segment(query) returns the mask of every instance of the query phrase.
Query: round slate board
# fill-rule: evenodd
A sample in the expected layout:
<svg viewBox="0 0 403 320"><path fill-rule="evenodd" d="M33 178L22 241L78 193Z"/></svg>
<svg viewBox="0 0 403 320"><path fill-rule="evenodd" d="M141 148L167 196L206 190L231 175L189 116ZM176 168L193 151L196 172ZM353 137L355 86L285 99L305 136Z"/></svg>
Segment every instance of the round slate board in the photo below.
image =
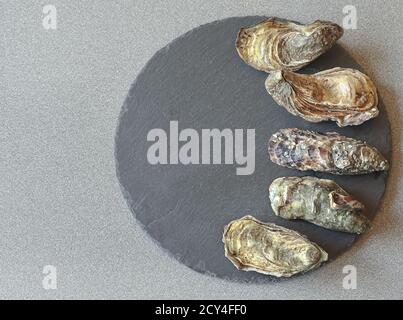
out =
<svg viewBox="0 0 403 320"><path fill-rule="evenodd" d="M238 57L234 44L239 28L259 22L264 17L237 17L207 24L188 32L156 53L146 65L133 84L122 109L116 136L115 154L118 178L125 197L134 215L144 228L157 243L184 264L197 271L237 281L266 282L275 279L252 272L238 271L224 255L222 236L224 225L249 213L262 221L275 223L301 232L326 250L331 260L347 250L356 241L356 236L327 230L302 221L285 221L273 214L268 197L268 187L275 178L282 176L304 175L297 171L276 166L267 157L267 139L280 128L295 127L320 131L336 131L342 134L364 140L374 145L388 157L391 150L389 124L384 106L380 102L380 116L360 126L339 129L334 123L312 124L290 114L283 108L278 106L265 91L264 82L267 75L248 66ZM147 151L153 143L146 140L149 131L155 128L164 129L169 136L170 121L178 121L179 129L194 128L201 135L201 129L256 129L255 172L250 175L236 175L237 164L191 165L176 164L152 165L147 161ZM333 179L363 202L367 208L366 214L373 218L385 189L387 173L358 176L335 176L312 172L314 176ZM340 45L336 46L301 72L311 73L338 66L362 69Z"/></svg>

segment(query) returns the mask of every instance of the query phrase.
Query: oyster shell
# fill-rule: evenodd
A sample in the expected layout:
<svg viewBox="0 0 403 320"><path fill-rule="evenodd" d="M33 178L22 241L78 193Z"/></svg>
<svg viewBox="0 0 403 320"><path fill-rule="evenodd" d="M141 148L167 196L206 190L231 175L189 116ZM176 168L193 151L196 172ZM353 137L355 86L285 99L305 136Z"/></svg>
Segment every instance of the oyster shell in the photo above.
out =
<svg viewBox="0 0 403 320"><path fill-rule="evenodd" d="M268 151L271 161L279 165L303 171L311 170L316 171L344 175L366 174L371 172L388 170L388 162L376 148L369 145L362 141L343 136L333 132L321 133L293 128L291 129L283 129L271 136L268 145Z"/></svg>
<svg viewBox="0 0 403 320"><path fill-rule="evenodd" d="M296 274L307 271L319 266L323 262L327 260L328 256L326 252L314 243L309 241L306 237L294 231L269 223L263 223L251 216L246 216L238 220L234 220L225 227L223 238L225 246L225 255L238 269L246 271L255 271L261 273L278 277L289 277Z"/></svg>
<svg viewBox="0 0 403 320"><path fill-rule="evenodd" d="M369 77L359 71L352 69L338 67L320 72L312 75L300 74L288 71L276 71L270 74L265 83L266 89L276 102L292 114L299 116L308 121L313 122L318 122L330 120L337 122L338 126L358 125L370 119L375 117L379 114L378 105L378 97L376 87Z"/></svg>
<svg viewBox="0 0 403 320"><path fill-rule="evenodd" d="M270 18L253 26L240 29L236 42L236 48L239 55L246 63L258 70L268 72L285 69L294 71L299 69L310 63L332 47L335 43L343 34L343 29L336 24L324 21L316 21L310 24L305 25L285 20L281 20L276 18Z"/></svg>
<svg viewBox="0 0 403 320"><path fill-rule="evenodd" d="M370 221L361 213L364 209L364 205L358 201L344 190L335 182L331 180L315 178L317 177L305 176L307 177L285 177L279 178L273 181L269 188L269 194L272 208L276 215L289 220L298 219L305 220L325 228L338 231L361 234L366 231L370 225Z"/></svg>

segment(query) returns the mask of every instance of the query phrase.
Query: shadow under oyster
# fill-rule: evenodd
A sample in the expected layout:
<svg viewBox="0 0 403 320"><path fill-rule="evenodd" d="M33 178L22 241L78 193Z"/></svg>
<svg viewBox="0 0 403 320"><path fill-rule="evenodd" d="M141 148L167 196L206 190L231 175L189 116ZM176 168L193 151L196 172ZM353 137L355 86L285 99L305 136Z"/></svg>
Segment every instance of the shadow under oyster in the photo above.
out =
<svg viewBox="0 0 403 320"><path fill-rule="evenodd" d="M254 26L241 28L236 41L236 48L239 55L246 63L258 70L269 72L276 70L288 70L295 71L300 69L310 63L332 47L343 34L343 29L337 24L330 22L318 20L312 23L306 25L277 18L270 18L259 23Z"/></svg>
<svg viewBox="0 0 403 320"><path fill-rule="evenodd" d="M289 71L275 71L270 74L265 82L266 89L276 102L292 114L311 122L318 122L330 120L337 122L338 126L342 127L352 125L359 125L366 121L379 115L377 89L369 77L357 70L337 67L332 69L319 72L311 75L303 74L299 74Z"/></svg>
<svg viewBox="0 0 403 320"><path fill-rule="evenodd" d="M328 255L323 249L299 233L270 223L263 223L251 216L246 216L240 219L232 221L224 228L223 240L225 248L225 256L240 270L257 272L278 277L290 277L296 274L308 271L319 266L322 262L327 261Z"/></svg>

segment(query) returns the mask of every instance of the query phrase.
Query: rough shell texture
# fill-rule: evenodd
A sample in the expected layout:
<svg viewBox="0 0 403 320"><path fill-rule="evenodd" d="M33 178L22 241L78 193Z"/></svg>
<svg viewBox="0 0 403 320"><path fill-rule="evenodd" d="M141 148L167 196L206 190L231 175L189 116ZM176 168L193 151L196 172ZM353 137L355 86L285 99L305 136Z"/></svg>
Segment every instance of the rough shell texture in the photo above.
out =
<svg viewBox="0 0 403 320"><path fill-rule="evenodd" d="M335 68L311 75L299 74L288 71L277 71L270 74L265 83L267 90L278 104L286 108L291 114L299 116L310 122L317 122L329 120L336 121L340 127L351 125L358 125L370 119L375 117L379 114L378 105L378 97L376 88L373 82L364 74L354 69L342 68Z"/></svg>
<svg viewBox="0 0 403 320"><path fill-rule="evenodd" d="M294 231L273 224L263 223L251 216L246 216L238 220L233 221L225 227L223 238L225 246L225 255L238 269L246 271L255 271L261 273L278 277L289 277L296 274L310 270L318 266L324 261L326 261L328 256L326 252L317 245L311 242L304 236Z"/></svg>
<svg viewBox="0 0 403 320"><path fill-rule="evenodd" d="M366 174L377 171L383 171L388 169L388 162L375 147L369 146L365 142L346 137L333 132L321 133L293 128L291 129L283 129L271 136L268 145L268 151L271 161L279 165L303 171L311 170L316 171L344 175Z"/></svg>
<svg viewBox="0 0 403 320"><path fill-rule="evenodd" d="M335 43L343 34L343 29L336 24L324 21L316 21L310 24L305 25L285 20L281 20L276 18L271 18L251 27L241 28L236 41L236 48L240 56L246 63L259 70L269 72L276 70L298 70L311 62L332 47Z"/></svg>
<svg viewBox="0 0 403 320"><path fill-rule="evenodd" d="M321 179L314 177L307 176L305 177L287 177L279 178L273 181L269 189L271 205L276 215L286 219L302 219L325 228L333 230L360 234L366 231L370 227L370 222L362 213L364 205L358 201L344 190L335 182L331 180Z"/></svg>

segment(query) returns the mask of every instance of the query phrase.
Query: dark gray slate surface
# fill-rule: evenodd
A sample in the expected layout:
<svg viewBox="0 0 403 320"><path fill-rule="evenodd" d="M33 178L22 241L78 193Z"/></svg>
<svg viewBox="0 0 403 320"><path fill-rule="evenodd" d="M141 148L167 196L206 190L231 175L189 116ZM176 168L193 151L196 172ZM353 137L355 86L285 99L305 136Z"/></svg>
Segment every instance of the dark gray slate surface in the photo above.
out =
<svg viewBox="0 0 403 320"><path fill-rule="evenodd" d="M115 150L118 177L124 194L132 211L148 233L165 249L186 265L197 271L233 280L259 282L273 279L251 272L240 272L225 258L221 238L224 225L234 219L250 214L264 221L270 221L302 232L329 252L331 260L349 248L355 241L356 236L326 230L303 222L289 222L273 216L266 189L272 180L281 176L302 175L296 171L278 167L268 160L266 147L269 136L280 128L296 127L322 131L336 131L343 134L365 140L379 148L387 157L390 153L389 124L381 102L380 116L358 127L340 129L333 123L311 124L289 114L282 108L276 105L263 87L266 74L255 70L243 63L235 51L234 42L239 28L260 21L262 17L243 17L223 20L202 26L187 33L156 53L134 82L123 107L117 132ZM146 141L147 133L154 128L161 128L169 132L169 123L172 119L179 121L179 129L193 128L199 131L203 128L256 128L256 169L254 174L249 176L236 176L235 165L164 165L152 166L147 161L147 150L152 143ZM363 176L343 177L321 174L313 174L319 177L332 178L366 204L368 216L373 217L384 191L387 173ZM360 68L342 47L337 46L301 72L314 72L338 66Z"/></svg>

